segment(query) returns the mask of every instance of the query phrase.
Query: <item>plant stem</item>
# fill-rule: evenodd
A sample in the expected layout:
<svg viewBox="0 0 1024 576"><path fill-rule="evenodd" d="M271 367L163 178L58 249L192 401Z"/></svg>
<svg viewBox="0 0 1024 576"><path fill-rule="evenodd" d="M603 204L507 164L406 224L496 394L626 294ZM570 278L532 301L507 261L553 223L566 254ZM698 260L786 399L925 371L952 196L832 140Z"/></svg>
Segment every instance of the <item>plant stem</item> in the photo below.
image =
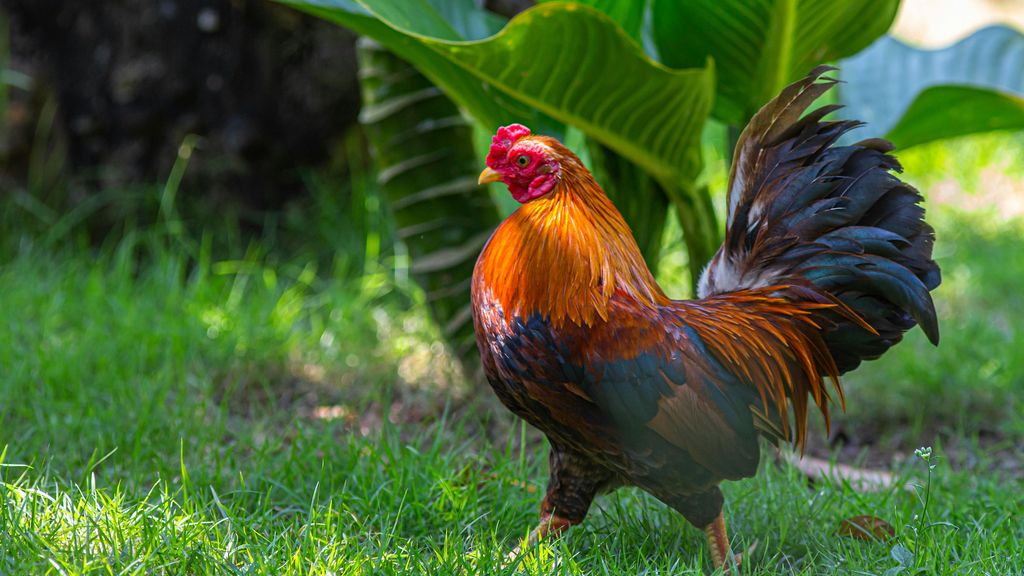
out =
<svg viewBox="0 0 1024 576"><path fill-rule="evenodd" d="M778 53L774 76L770 91L772 95L777 94L788 84L788 80L792 57L796 22L796 16L798 7L796 0L779 0L780 9L775 14L782 20L777 23L779 36Z"/></svg>
<svg viewBox="0 0 1024 576"><path fill-rule="evenodd" d="M692 291L693 295L697 295L697 283L704 268L720 245L721 239L718 229L717 219L707 187L693 188L685 192L677 188L666 187L670 192L683 232L684 242L687 249Z"/></svg>

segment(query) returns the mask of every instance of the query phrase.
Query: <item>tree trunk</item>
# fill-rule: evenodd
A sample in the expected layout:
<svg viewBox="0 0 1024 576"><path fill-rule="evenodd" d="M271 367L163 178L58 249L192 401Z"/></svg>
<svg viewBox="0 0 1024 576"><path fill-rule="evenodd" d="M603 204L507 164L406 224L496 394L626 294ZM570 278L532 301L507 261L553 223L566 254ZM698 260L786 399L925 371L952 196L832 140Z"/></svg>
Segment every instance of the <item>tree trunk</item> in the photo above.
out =
<svg viewBox="0 0 1024 576"><path fill-rule="evenodd" d="M307 193L299 169L328 164L333 146L355 121L359 103L353 34L264 0L124 0L84 1L54 0L0 0L0 10L10 17L11 68L33 79L38 94L34 98L12 89L18 109L31 106L10 129L28 131L29 137L14 140L30 145L41 108L46 101L56 102L55 133L66 143L67 155L61 170L71 185L64 204L51 207L62 212L100 191L158 184L165 180L185 137L195 133L201 140L187 172L185 190L202 190L198 198L181 198L206 213L222 213L227 204L261 224L263 213ZM0 157L0 168L24 172L23 150L6 150L10 163Z"/></svg>

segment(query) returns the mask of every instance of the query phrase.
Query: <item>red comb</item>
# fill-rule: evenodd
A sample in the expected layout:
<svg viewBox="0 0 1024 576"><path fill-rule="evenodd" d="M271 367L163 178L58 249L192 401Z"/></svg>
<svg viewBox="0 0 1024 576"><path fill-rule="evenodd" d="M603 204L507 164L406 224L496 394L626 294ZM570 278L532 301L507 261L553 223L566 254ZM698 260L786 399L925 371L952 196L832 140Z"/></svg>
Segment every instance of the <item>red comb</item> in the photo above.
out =
<svg viewBox="0 0 1024 576"><path fill-rule="evenodd" d="M511 124L499 128L492 140L492 144L487 159L487 165L490 166L494 163L502 161L510 148L515 142L521 138L531 134L530 130L526 127L520 124Z"/></svg>

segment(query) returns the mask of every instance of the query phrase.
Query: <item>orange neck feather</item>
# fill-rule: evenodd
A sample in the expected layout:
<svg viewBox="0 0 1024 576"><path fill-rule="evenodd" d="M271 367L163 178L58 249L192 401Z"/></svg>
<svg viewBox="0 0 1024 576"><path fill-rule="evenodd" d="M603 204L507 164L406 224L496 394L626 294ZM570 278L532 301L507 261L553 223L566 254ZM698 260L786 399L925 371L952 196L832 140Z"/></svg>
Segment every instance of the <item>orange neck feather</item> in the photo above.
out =
<svg viewBox="0 0 1024 576"><path fill-rule="evenodd" d="M501 305L507 321L516 316L524 318L536 313L547 316L556 327L567 320L581 326L590 326L607 319L608 302L617 291L643 305L652 306L668 302L646 265L628 225L590 174L573 154L558 144L562 170L560 183L551 193L523 205L498 227L478 261L475 273Z"/></svg>

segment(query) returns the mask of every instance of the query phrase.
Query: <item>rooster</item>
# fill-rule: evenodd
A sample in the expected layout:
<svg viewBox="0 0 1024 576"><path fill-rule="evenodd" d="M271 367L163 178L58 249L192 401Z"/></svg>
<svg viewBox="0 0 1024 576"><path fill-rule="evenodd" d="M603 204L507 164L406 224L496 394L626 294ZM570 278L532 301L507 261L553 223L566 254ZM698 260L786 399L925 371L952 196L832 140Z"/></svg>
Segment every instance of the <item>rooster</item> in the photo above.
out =
<svg viewBox="0 0 1024 576"><path fill-rule="evenodd" d="M901 169L886 141L872 138L846 147L833 144L860 122L822 120L838 106L824 106L804 114L814 101L837 82L823 75L834 68L820 67L785 89L754 116L739 138L729 179L725 241L701 275L696 300L669 299L652 276L624 219L576 156L555 139L534 134L520 124L501 127L493 139L479 183L502 181L521 206L497 228L477 260L472 279L472 305L477 341L487 379L502 403L548 437L550 476L538 523L526 543L558 535L584 519L595 495L623 486L637 486L653 495L705 532L714 566L727 569L740 559L730 552L719 483L752 476L758 468L761 438L803 446L809 405L814 404L828 426L830 401L845 405L839 376L868 359L878 358L917 324L935 345L940 335L930 292L940 283L940 271L932 259L933 229L925 222L920 193L891 174Z"/></svg>

